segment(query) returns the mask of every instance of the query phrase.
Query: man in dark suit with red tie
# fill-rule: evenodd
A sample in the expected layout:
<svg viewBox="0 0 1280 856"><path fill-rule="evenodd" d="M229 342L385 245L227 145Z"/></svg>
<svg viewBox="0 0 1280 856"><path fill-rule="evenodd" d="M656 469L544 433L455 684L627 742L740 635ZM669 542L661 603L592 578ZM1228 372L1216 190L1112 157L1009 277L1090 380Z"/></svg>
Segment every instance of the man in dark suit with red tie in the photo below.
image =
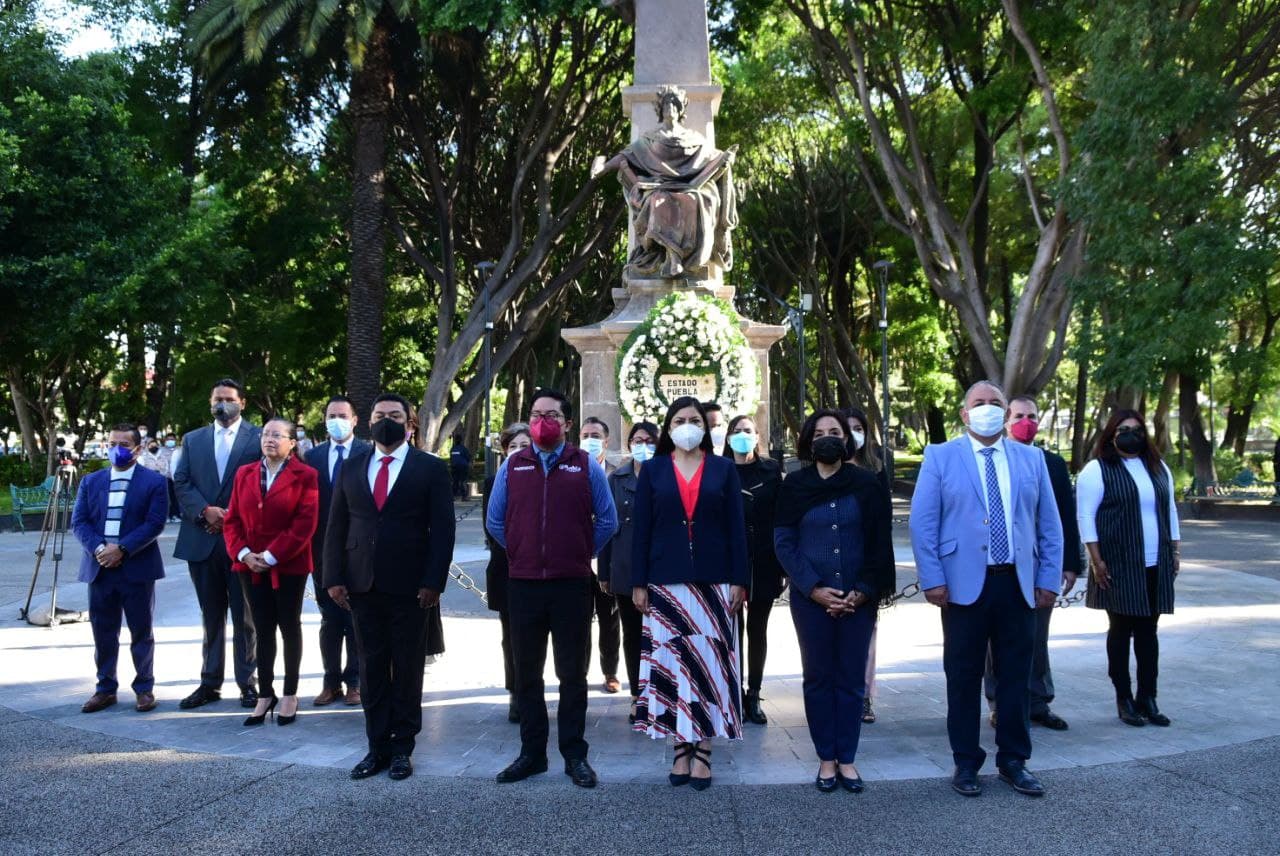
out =
<svg viewBox="0 0 1280 856"><path fill-rule="evenodd" d="M321 614L319 645L323 668L323 690L312 702L317 706L325 706L340 700L352 706L361 704L358 657L353 620L350 610L340 607L329 597L323 582L323 549L334 486L346 459L370 447L368 443L356 438L353 431L358 422L351 400L338 394L326 403L325 424L329 439L306 452L305 462L317 471L320 495L319 524L314 535L312 552L315 566L313 581L316 600ZM346 667L342 664L344 643L346 651ZM344 697L342 687L345 682L347 690Z"/></svg>
<svg viewBox="0 0 1280 856"><path fill-rule="evenodd" d="M403 397L384 393L375 400L371 416L371 432L375 446L351 456L335 483L324 548L324 582L334 603L352 610L360 658L361 689L369 752L350 772L353 779L367 778L389 767L391 779L404 779L412 774L411 757L421 725L421 704L428 610L437 605L447 580L455 539L455 522L449 469L443 461L408 445L407 430L414 425L413 409Z"/></svg>

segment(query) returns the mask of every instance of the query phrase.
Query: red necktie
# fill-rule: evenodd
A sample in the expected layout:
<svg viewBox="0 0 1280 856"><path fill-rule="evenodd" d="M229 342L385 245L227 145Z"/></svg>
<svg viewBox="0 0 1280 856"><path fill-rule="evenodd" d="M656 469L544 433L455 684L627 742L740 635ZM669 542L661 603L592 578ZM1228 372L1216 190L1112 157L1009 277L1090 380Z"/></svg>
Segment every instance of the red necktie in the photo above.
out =
<svg viewBox="0 0 1280 856"><path fill-rule="evenodd" d="M390 456L382 456L381 461L381 467L376 474L373 491L373 498L377 509L381 511L386 501L389 490L389 467L394 458Z"/></svg>

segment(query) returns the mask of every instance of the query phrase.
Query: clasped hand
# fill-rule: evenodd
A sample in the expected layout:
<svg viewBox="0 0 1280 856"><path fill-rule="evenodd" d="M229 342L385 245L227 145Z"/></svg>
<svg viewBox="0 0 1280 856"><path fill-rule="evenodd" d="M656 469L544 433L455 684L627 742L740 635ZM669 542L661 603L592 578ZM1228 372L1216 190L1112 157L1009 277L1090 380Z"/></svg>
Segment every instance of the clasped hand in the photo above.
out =
<svg viewBox="0 0 1280 856"><path fill-rule="evenodd" d="M810 598L824 608L830 617L836 618L852 614L867 602L868 598L863 592L852 590L846 594L834 588L820 585L814 588L810 594Z"/></svg>

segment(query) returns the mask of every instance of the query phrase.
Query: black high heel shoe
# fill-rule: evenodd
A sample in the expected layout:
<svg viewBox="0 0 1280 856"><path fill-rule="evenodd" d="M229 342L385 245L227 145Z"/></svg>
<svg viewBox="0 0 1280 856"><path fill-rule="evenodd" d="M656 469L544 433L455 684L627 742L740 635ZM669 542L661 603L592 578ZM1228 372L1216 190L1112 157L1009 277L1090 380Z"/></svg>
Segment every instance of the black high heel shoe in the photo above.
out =
<svg viewBox="0 0 1280 856"><path fill-rule="evenodd" d="M1135 704L1132 698L1117 698L1117 707L1119 719L1126 724L1131 726L1140 727L1145 726L1147 721Z"/></svg>
<svg viewBox="0 0 1280 856"><path fill-rule="evenodd" d="M689 743L677 743L675 746L675 753L673 761L673 765L686 758L691 758L694 752L693 744ZM673 772L669 774L669 782L674 787L682 786L689 783L691 779L691 773L678 774Z"/></svg>
<svg viewBox="0 0 1280 856"><path fill-rule="evenodd" d="M704 749L694 744L694 759L699 762L703 763L710 772L711 765L711 748ZM703 791L709 788L713 782L711 774L704 778L700 777L692 777L691 774L689 784L692 789L699 791Z"/></svg>
<svg viewBox="0 0 1280 856"><path fill-rule="evenodd" d="M260 715L252 715L246 718L243 723L244 727L261 726L270 715L274 719L274 709L279 701L278 697L273 696L266 710Z"/></svg>
<svg viewBox="0 0 1280 856"><path fill-rule="evenodd" d="M814 783L817 790L822 793L832 793L837 789L838 785L839 774L837 770L836 775L829 777L823 777L819 771L815 778Z"/></svg>
<svg viewBox="0 0 1280 856"><path fill-rule="evenodd" d="M287 716L280 714L276 716L276 721L278 726L286 726L292 724L297 719L298 713L298 709L296 706L294 714Z"/></svg>

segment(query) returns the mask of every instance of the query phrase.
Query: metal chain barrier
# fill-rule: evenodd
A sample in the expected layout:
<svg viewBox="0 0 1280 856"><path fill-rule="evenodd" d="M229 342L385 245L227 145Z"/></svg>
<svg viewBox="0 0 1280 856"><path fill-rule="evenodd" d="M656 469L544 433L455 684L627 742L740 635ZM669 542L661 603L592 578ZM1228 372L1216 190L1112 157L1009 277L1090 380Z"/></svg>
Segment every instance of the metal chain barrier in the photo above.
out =
<svg viewBox="0 0 1280 856"><path fill-rule="evenodd" d="M449 575L462 589L471 591L487 606L488 604L486 592L477 587L475 580L456 563L451 563L449 570Z"/></svg>
<svg viewBox="0 0 1280 856"><path fill-rule="evenodd" d="M1055 607L1060 608L1068 608L1073 604L1084 600L1087 595L1087 585L1079 585L1079 587L1075 592L1068 596L1059 596L1056 600Z"/></svg>

